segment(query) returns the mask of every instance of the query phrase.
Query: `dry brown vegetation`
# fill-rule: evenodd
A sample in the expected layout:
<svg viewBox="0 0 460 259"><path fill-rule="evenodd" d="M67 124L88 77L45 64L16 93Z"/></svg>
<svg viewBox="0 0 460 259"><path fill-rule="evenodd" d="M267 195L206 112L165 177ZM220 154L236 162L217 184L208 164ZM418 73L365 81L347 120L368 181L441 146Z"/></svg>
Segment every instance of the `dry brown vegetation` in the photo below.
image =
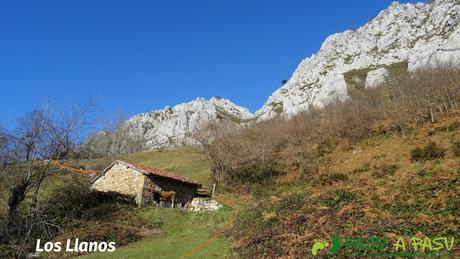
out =
<svg viewBox="0 0 460 259"><path fill-rule="evenodd" d="M460 115L457 106L460 96L460 71L449 67L420 71L390 79L384 85L353 94L353 98L343 101L337 100L320 109L315 109L288 119L280 118L241 127L227 123L210 125L196 136L203 148L213 162L214 178L228 194L244 201L238 222L230 234L235 243L234 251L242 258L307 257L314 239L321 238L328 239L332 233L354 236L428 236L457 235L460 230L460 192L457 148Z"/></svg>
<svg viewBox="0 0 460 259"><path fill-rule="evenodd" d="M338 100L328 103L322 108L317 108L290 118L277 118L267 121L241 126L228 122L219 122L208 125L194 136L201 143L205 152L212 159L215 181L222 183L229 183L241 181L258 181L266 179L279 173L298 172L308 176L317 171L316 158L332 151L337 142L357 142L373 134L397 132L405 137L412 128L435 122L458 108L457 104L460 97L460 70L446 67L437 69L423 70L410 74L403 74L398 77L389 79L384 85L354 93L352 98L345 100Z"/></svg>

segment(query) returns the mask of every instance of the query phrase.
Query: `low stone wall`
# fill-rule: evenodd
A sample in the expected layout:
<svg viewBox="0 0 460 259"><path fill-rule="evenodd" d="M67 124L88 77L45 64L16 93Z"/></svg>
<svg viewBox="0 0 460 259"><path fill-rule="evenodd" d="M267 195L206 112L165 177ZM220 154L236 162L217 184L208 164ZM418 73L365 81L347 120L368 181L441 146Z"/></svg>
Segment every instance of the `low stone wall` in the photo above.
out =
<svg viewBox="0 0 460 259"><path fill-rule="evenodd" d="M221 208L223 206L216 201L210 198L196 197L195 199L194 197L191 203L188 207L188 210L191 211L215 211Z"/></svg>

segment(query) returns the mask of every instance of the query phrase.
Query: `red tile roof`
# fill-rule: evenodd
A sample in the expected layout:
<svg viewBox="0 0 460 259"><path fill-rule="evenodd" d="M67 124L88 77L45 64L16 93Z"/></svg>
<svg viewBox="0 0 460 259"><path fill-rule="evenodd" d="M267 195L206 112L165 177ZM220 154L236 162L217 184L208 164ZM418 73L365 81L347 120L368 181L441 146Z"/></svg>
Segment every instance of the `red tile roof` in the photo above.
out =
<svg viewBox="0 0 460 259"><path fill-rule="evenodd" d="M139 165L124 161L119 161L140 171L149 174L162 177L171 179L195 185L197 185L202 186L199 183L186 177L177 175L171 172L161 170L145 166Z"/></svg>

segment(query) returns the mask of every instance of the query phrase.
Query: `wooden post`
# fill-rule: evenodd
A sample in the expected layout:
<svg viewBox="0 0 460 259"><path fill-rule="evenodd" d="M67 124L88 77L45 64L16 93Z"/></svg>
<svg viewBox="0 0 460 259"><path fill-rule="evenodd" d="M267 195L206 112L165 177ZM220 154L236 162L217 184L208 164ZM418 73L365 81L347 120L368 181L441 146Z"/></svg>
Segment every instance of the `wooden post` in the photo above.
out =
<svg viewBox="0 0 460 259"><path fill-rule="evenodd" d="M429 108L430 114L431 123L434 123L435 121L434 114L431 104L429 104Z"/></svg>
<svg viewBox="0 0 460 259"><path fill-rule="evenodd" d="M213 183L211 195L211 197L214 197L215 189L216 185L217 184Z"/></svg>

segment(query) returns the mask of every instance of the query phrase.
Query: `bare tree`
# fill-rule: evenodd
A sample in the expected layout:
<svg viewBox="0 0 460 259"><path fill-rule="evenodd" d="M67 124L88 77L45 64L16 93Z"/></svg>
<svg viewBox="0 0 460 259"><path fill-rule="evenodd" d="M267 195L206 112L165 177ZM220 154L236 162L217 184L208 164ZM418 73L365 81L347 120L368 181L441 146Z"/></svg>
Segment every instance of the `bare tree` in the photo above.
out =
<svg viewBox="0 0 460 259"><path fill-rule="evenodd" d="M66 112L59 114L48 107L33 111L27 114L18 121L16 129L12 132L8 134L4 134L9 146L7 156L14 162L6 167L3 171L13 177L13 181L10 188L7 203L8 208L6 222L7 234L16 236L20 236L23 241L23 245L28 241L33 231L39 228L48 228L53 226L52 222L44 219L38 197L41 188L45 178L57 171L57 169L51 166L52 159L59 158L65 158L69 153L69 143L71 139L75 137L85 124L84 118L93 106L93 102L83 106L70 108ZM20 212L19 208L26 199L26 197L30 197L27 201L27 212Z"/></svg>
<svg viewBox="0 0 460 259"><path fill-rule="evenodd" d="M106 157L112 159L120 155L124 154L137 152L145 150L145 146L146 140L143 133L133 128L129 123L127 115L123 112L119 112L114 117L104 121L103 124L103 130L97 132L91 135L82 146L80 150L88 156L97 157Z"/></svg>
<svg viewBox="0 0 460 259"><path fill-rule="evenodd" d="M8 161L7 156L8 136L5 130L0 124L0 168L4 168L6 165Z"/></svg>
<svg viewBox="0 0 460 259"><path fill-rule="evenodd" d="M211 122L205 125L198 129L194 132L192 137L200 144L203 151L211 160L213 164L212 173L212 179L214 183L220 183L224 181L228 170L230 160L224 154L231 154L225 150L229 146L225 144L230 142L231 134L229 133L234 132L235 128L231 122L227 121L221 121L219 122Z"/></svg>

